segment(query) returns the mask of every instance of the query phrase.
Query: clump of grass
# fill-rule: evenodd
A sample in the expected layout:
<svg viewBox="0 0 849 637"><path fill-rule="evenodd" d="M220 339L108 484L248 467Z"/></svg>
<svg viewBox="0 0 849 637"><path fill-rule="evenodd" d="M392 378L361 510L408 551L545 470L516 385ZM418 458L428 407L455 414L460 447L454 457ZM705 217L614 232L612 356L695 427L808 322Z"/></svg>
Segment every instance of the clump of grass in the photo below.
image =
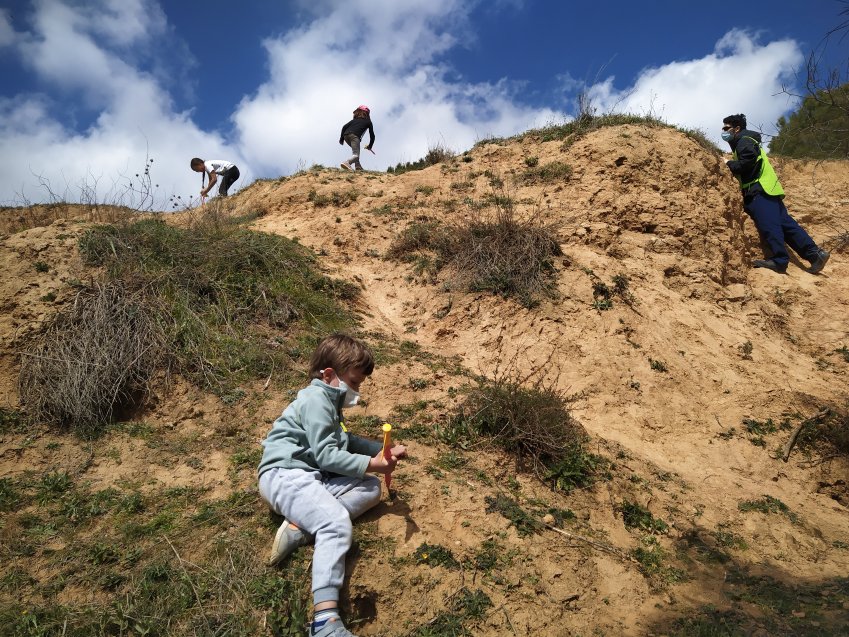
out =
<svg viewBox="0 0 849 637"><path fill-rule="evenodd" d="M399 162L396 166L387 168L387 172L398 175L406 172L423 169L430 166L449 161L455 157L455 153L441 142L430 147L424 157L416 161L403 163Z"/></svg>
<svg viewBox="0 0 849 637"><path fill-rule="evenodd" d="M520 178L527 184L561 182L568 180L571 176L573 171L571 166L561 161L554 161L549 163L541 165L535 164L528 167Z"/></svg>
<svg viewBox="0 0 849 637"><path fill-rule="evenodd" d="M82 290L69 309L57 315L34 347L23 354L19 382L21 403L33 416L43 421L65 425L74 424L84 427L97 427L111 421L114 411L134 404L147 390L149 381L165 355L165 337L159 326L154 308L143 297L140 292L128 290L126 285L119 281Z"/></svg>
<svg viewBox="0 0 849 637"><path fill-rule="evenodd" d="M593 308L602 311L607 310L612 308L614 304L614 298L617 298L633 309L637 302L629 288L630 284L629 278L623 274L614 275L611 280L612 286L605 283L589 268L583 268L584 273L588 275L592 282Z"/></svg>
<svg viewBox="0 0 849 637"><path fill-rule="evenodd" d="M663 373L667 372L668 370L666 363L661 360L654 359L649 357L650 368L655 371Z"/></svg>
<svg viewBox="0 0 849 637"><path fill-rule="evenodd" d="M340 207L347 207L357 200L359 193L353 189L340 192L335 190L328 194L319 194L315 189L311 189L308 194L307 198L316 208L320 208L329 206Z"/></svg>
<svg viewBox="0 0 849 637"><path fill-rule="evenodd" d="M663 587L686 580L686 575L682 570L665 564L667 554L657 542L656 538L649 536L643 540L644 546L638 547L631 551L631 555L638 563L642 573L660 587Z"/></svg>
<svg viewBox="0 0 849 637"><path fill-rule="evenodd" d="M662 534L667 532L669 527L663 520L654 517L648 509L635 502L625 500L618 508L622 514L624 523L627 528L632 528L642 530L653 534L658 533Z"/></svg>
<svg viewBox="0 0 849 637"><path fill-rule="evenodd" d="M809 452L815 451L824 457L829 455L844 456L849 456L849 412L838 409L830 409L827 414L822 420L816 419L808 420L800 432L797 443L799 447Z"/></svg>
<svg viewBox="0 0 849 637"><path fill-rule="evenodd" d="M738 505L738 509L742 512L756 511L765 514L783 514L795 523L798 519L797 515L790 511L789 507L778 499L768 495L764 495L761 499L741 501Z"/></svg>
<svg viewBox="0 0 849 637"><path fill-rule="evenodd" d="M591 484L602 460L585 450L586 435L581 426L572 416L568 407L571 398L558 389L554 381L546 381L540 370L525 376L516 371L514 362L503 369L496 367L492 378L480 377L440 433L440 437L450 444L472 441L484 436L515 457L518 465L529 465L539 478L550 484L554 489L568 491Z"/></svg>
<svg viewBox="0 0 849 637"><path fill-rule="evenodd" d="M23 401L51 423L103 423L145 397L153 373L160 369L181 373L200 386L224 396L238 397L237 383L289 369L296 348L284 348L280 331L285 329L292 339L344 329L353 324L353 317L341 304L356 295L356 287L320 275L313 255L297 243L281 237L247 230L217 217L203 218L190 228L180 229L152 219L116 226L97 226L80 237L79 249L86 265L103 266L105 283L82 289L76 303L58 317L39 344L24 356L20 384Z"/></svg>
<svg viewBox="0 0 849 637"><path fill-rule="evenodd" d="M431 250L438 252L443 251L441 244L449 239L437 221L417 221L407 226L392 243L386 253L386 258L409 262L414 260L422 251Z"/></svg>
<svg viewBox="0 0 849 637"><path fill-rule="evenodd" d="M437 258L434 264L437 270L447 266L452 271L456 283L472 292L484 291L515 299L526 307L534 307L542 296L554 296L554 258L563 254L556 239L558 226L544 222L537 213L521 219L515 212L512 199L494 196L488 201L496 207L495 214L489 218L479 217L450 226L440 226L435 222L419 222L409 225L392 244L387 253L388 258L412 261L424 251L435 253Z"/></svg>
<svg viewBox="0 0 849 637"><path fill-rule="evenodd" d="M424 564L432 567L441 566L451 570L459 569L460 565L450 550L440 545L431 545L427 543L422 543L416 550L413 556L417 564Z"/></svg>
<svg viewBox="0 0 849 637"><path fill-rule="evenodd" d="M540 296L554 296L554 257L563 255L556 237L556 227L545 223L536 215L521 220L515 213L512 206L498 206L495 218L475 220L454 229L453 240L444 244L449 253L443 255L445 260L452 268L461 282L471 291L485 291L515 299L525 307L533 307L538 304Z"/></svg>
<svg viewBox="0 0 849 637"><path fill-rule="evenodd" d="M441 612L425 624L408 633L409 637L467 637L473 634L466 628L465 623L482 618L487 609L492 606L492 600L480 589L472 591L464 587L451 598L449 609Z"/></svg>
<svg viewBox="0 0 849 637"><path fill-rule="evenodd" d="M516 528L518 534L522 537L538 533L545 528L541 521L523 509L516 500L506 495L499 493L495 497L489 496L485 496L486 508L487 512L497 512L510 521L512 525Z"/></svg>
<svg viewBox="0 0 849 637"><path fill-rule="evenodd" d="M13 433L21 431L27 426L27 418L25 414L18 410L10 409L4 407L0 407L0 433Z"/></svg>

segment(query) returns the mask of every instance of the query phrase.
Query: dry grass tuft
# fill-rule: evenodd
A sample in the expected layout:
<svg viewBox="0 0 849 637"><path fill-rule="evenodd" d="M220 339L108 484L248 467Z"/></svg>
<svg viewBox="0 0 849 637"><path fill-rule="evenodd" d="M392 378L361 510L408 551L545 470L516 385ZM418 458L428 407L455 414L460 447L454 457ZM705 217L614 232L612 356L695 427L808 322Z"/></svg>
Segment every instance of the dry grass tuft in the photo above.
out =
<svg viewBox="0 0 849 637"><path fill-rule="evenodd" d="M34 350L23 355L19 383L21 400L31 414L45 421L65 424L74 423L84 427L101 425L110 421L114 412L132 405L147 389L149 380L164 355L163 339L150 311L139 297L130 294L119 281L83 289L69 310L58 315L42 336Z"/></svg>

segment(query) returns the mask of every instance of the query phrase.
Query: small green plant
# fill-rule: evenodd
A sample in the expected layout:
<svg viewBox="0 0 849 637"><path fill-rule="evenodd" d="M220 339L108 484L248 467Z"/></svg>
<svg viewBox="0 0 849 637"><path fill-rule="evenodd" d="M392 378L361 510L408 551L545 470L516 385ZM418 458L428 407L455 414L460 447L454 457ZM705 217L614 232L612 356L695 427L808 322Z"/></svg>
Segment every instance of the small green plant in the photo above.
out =
<svg viewBox="0 0 849 637"><path fill-rule="evenodd" d="M635 502L625 500L618 508L622 515L624 523L627 528L636 528L653 534L658 533L662 534L667 532L669 527L663 520L653 517L649 510Z"/></svg>
<svg viewBox="0 0 849 637"><path fill-rule="evenodd" d="M424 389L428 387L430 383L427 379L417 378L411 378L409 381L409 387L415 391L419 391Z"/></svg>
<svg viewBox="0 0 849 637"><path fill-rule="evenodd" d="M517 501L504 494L499 494L495 497L489 496L485 496L486 508L487 513L497 512L510 521L517 531L520 537L524 537L529 535L538 533L545 528L541 521L521 508Z"/></svg>
<svg viewBox="0 0 849 637"><path fill-rule="evenodd" d="M437 457L435 464L446 471L453 472L462 468L468 464L468 460L461 454L454 450L450 450Z"/></svg>
<svg viewBox="0 0 849 637"><path fill-rule="evenodd" d="M840 354L842 357L844 361L849 362L849 347L848 349L845 345L840 348L834 350L834 353Z"/></svg>
<svg viewBox="0 0 849 637"><path fill-rule="evenodd" d="M530 157L526 157L524 161L526 166L529 168L533 168L537 166L539 162L539 158L535 156L528 156Z"/></svg>
<svg viewBox="0 0 849 637"><path fill-rule="evenodd" d="M667 556L654 537L649 536L643 540L644 546L638 547L631 551L632 556L640 566L640 571L657 585L663 587L686 580L686 575L682 570L666 565L664 561Z"/></svg>
<svg viewBox="0 0 849 637"><path fill-rule="evenodd" d="M435 189L433 186L425 185L420 185L416 187L415 192L419 192L427 196L431 195Z"/></svg>
<svg viewBox="0 0 849 637"><path fill-rule="evenodd" d="M47 263L39 260L35 262L34 266L36 271L40 273L47 273L50 269Z"/></svg>
<svg viewBox="0 0 849 637"><path fill-rule="evenodd" d="M713 534L718 545L727 548L731 548L739 550L748 550L748 543L739 535L726 529L721 525Z"/></svg>
<svg viewBox="0 0 849 637"><path fill-rule="evenodd" d="M663 373L668 371L667 365L662 361L649 358L650 368L655 371Z"/></svg>
<svg viewBox="0 0 849 637"><path fill-rule="evenodd" d="M600 281L593 281L593 308L602 311L609 309L613 307L612 295L612 291L607 285Z"/></svg>
<svg viewBox="0 0 849 637"><path fill-rule="evenodd" d="M744 343L739 346L740 353L742 358L746 360L752 360L753 345L750 340L746 340Z"/></svg>
<svg viewBox="0 0 849 637"><path fill-rule="evenodd" d="M440 545L431 545L427 543L422 543L416 550L413 556L417 564L423 564L432 567L441 566L451 570L459 569L460 565L450 550Z"/></svg>
<svg viewBox="0 0 849 637"><path fill-rule="evenodd" d="M764 495L760 500L748 500L738 503L738 509L742 512L749 512L754 511L769 515L781 513L788 517L791 521L796 522L797 518L796 514L790 511L789 507L778 499L768 495Z"/></svg>

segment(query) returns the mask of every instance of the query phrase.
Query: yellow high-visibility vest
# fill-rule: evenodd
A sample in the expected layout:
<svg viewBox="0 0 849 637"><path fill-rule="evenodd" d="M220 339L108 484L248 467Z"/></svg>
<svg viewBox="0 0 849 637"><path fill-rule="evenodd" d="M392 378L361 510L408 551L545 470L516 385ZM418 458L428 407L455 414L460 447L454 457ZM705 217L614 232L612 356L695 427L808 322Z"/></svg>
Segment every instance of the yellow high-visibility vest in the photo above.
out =
<svg viewBox="0 0 849 637"><path fill-rule="evenodd" d="M783 196L785 193L775 172L769 161L765 152L761 144L753 138L748 136L744 138L749 139L758 145L760 152L757 162L760 162L759 176L753 180L743 184L741 176L737 176L738 180L741 184L741 189L745 191L750 186L756 182L760 184L766 194L773 196ZM738 159L736 149L732 155L735 161Z"/></svg>

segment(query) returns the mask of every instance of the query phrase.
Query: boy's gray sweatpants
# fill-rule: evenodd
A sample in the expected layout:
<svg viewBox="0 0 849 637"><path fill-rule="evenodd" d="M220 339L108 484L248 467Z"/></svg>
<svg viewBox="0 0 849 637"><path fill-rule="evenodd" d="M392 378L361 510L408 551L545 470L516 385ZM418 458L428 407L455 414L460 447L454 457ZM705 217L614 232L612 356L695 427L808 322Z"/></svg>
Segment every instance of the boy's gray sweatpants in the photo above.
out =
<svg viewBox="0 0 849 637"><path fill-rule="evenodd" d="M325 601L337 601L344 578L345 557L352 544L352 520L379 503L381 495L381 484L379 478L369 475L362 478L339 476L324 478L321 472L298 469L273 468L263 472L259 478L259 492L272 510L283 516L305 532L315 536L315 549L313 558L312 585L314 605Z"/></svg>

